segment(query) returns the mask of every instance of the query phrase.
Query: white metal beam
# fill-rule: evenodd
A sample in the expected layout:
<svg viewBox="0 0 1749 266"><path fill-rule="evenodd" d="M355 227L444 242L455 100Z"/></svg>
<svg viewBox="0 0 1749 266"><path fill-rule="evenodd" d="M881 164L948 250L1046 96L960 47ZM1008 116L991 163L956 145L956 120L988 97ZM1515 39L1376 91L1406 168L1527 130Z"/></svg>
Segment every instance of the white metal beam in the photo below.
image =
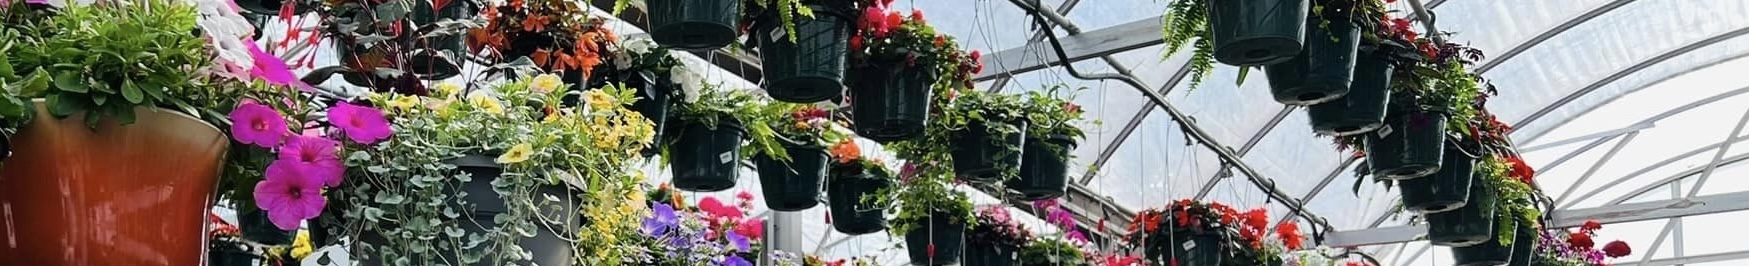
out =
<svg viewBox="0 0 1749 266"><path fill-rule="evenodd" d="M1062 36L1059 40L1071 63L1163 43L1160 31L1160 17L1156 16L1127 23L1068 36ZM1024 46L1002 50L982 58L985 69L974 77L974 81L983 81L1001 77L1009 77L1021 73L1038 70L1063 63L1056 56L1042 55L1037 51L1049 51L1053 49L1049 42L1036 42Z"/></svg>
<svg viewBox="0 0 1749 266"><path fill-rule="evenodd" d="M1688 198L1624 204L1604 207L1555 211L1548 214L1552 219L1551 228L1576 227L1589 220L1595 220L1605 223L1619 223L1693 216L1749 210L1749 191L1745 191ZM1324 245L1332 247L1351 247L1399 243L1415 241L1426 232L1425 224L1333 232L1327 235Z"/></svg>

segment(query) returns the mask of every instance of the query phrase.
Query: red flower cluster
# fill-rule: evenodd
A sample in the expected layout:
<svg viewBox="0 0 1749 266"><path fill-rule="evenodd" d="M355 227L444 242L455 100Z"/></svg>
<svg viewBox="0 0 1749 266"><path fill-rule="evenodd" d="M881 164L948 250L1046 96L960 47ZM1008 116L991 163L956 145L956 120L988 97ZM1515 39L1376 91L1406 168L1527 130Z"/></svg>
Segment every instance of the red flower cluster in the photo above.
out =
<svg viewBox="0 0 1749 266"><path fill-rule="evenodd" d="M1139 239L1144 235L1158 232L1169 212L1173 228L1197 230L1230 230L1238 232L1238 241L1247 244L1253 248L1261 248L1268 235L1270 221L1266 209L1258 208L1242 212L1227 205L1216 202L1198 202L1188 199L1182 199L1172 203L1164 211L1152 209L1143 211L1136 216L1129 229L1132 239ZM1303 246L1303 237L1299 231L1298 225L1291 222L1284 222L1276 230L1276 236L1290 249L1297 249Z"/></svg>
<svg viewBox="0 0 1749 266"><path fill-rule="evenodd" d="M1596 231L1602 229L1602 224L1595 220L1590 220L1581 225L1578 232L1570 233L1566 242L1573 249L1585 251L1592 250L1596 243L1591 239L1596 235ZM1619 240L1615 240L1605 245L1601 250L1607 256L1614 258L1624 257L1632 254L1631 247L1623 241Z"/></svg>

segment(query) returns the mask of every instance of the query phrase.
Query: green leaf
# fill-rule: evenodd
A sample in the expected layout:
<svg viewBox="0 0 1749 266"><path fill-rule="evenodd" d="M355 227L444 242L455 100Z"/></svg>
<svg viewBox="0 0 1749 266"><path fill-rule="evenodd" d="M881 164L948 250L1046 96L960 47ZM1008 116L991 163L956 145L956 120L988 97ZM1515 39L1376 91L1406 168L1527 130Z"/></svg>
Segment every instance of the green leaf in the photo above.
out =
<svg viewBox="0 0 1749 266"><path fill-rule="evenodd" d="M405 197L401 195L395 194L391 194L385 190L381 190L375 195L374 202L382 204L400 204L405 202Z"/></svg>
<svg viewBox="0 0 1749 266"><path fill-rule="evenodd" d="M15 73L13 67L9 61L10 60L8 55L10 51L6 52L0 52L0 80L5 80L14 77Z"/></svg>
<svg viewBox="0 0 1749 266"><path fill-rule="evenodd" d="M9 120L13 120L25 116L29 102L12 96L6 95L8 96L0 96L0 116Z"/></svg>
<svg viewBox="0 0 1749 266"><path fill-rule="evenodd" d="M128 105L115 105L112 110L115 110L113 115L115 115L120 121L120 125L130 125L136 122L137 117L136 116L135 107Z"/></svg>
<svg viewBox="0 0 1749 266"><path fill-rule="evenodd" d="M85 108L83 102L77 99L69 99L57 93L58 94L51 94L47 97L46 102L52 115L58 118L65 118Z"/></svg>
<svg viewBox="0 0 1749 266"><path fill-rule="evenodd" d="M18 88L17 89L9 92L19 95L27 96L38 95L47 90L51 85L52 80L45 71L41 71L39 67L38 71L33 72L23 87Z"/></svg>
<svg viewBox="0 0 1749 266"><path fill-rule="evenodd" d="M1236 86L1242 86L1246 79L1249 73L1252 69L1252 67L1240 67L1238 73L1236 82Z"/></svg>
<svg viewBox="0 0 1749 266"><path fill-rule="evenodd" d="M128 102L134 104L140 104L144 99L143 91L130 80L124 81L121 93Z"/></svg>
<svg viewBox="0 0 1749 266"><path fill-rule="evenodd" d="M91 97L92 102L96 106L100 106L98 107L104 106L107 101L108 100L106 95L100 94L92 94Z"/></svg>
<svg viewBox="0 0 1749 266"><path fill-rule="evenodd" d="M63 71L55 74L54 83L58 89L69 92L82 93L87 93L89 90L80 73L72 71Z"/></svg>

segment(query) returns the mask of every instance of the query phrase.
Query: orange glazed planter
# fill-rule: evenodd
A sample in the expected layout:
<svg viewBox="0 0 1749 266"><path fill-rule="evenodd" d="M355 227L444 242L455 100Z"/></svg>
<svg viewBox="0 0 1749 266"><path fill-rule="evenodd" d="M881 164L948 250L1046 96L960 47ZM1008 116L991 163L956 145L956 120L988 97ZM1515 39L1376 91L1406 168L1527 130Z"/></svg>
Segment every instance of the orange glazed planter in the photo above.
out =
<svg viewBox="0 0 1749 266"><path fill-rule="evenodd" d="M95 130L84 125L81 113L64 120L53 118L39 100L36 110L36 118L11 139L13 153L0 168L0 256L6 265L202 265L206 246L205 227L223 157L230 142L222 132L207 123L177 112L153 108L137 108L137 123L122 127L116 119L106 117Z"/></svg>

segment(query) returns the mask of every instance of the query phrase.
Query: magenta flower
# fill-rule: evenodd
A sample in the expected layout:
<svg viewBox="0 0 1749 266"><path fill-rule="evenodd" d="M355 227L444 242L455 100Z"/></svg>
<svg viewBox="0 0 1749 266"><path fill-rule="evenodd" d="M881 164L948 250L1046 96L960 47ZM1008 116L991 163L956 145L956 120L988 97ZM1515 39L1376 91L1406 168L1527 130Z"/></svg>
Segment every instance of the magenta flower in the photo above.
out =
<svg viewBox="0 0 1749 266"><path fill-rule="evenodd" d="M279 150L278 159L273 164L287 164L297 170L305 176L321 182L325 187L336 187L340 185L345 168L338 155L338 142L325 138L310 136L301 135L288 138Z"/></svg>
<svg viewBox="0 0 1749 266"><path fill-rule="evenodd" d="M228 116L233 123L231 127L233 138L242 143L254 145L265 148L271 148L279 145L288 131L287 122L279 112L267 106L252 102L247 102L234 109Z"/></svg>
<svg viewBox="0 0 1749 266"><path fill-rule="evenodd" d="M707 196L702 199L698 204L698 208L702 211L716 218L727 218L731 220L739 220L743 215L740 209L734 207L726 204L715 198Z"/></svg>
<svg viewBox="0 0 1749 266"><path fill-rule="evenodd" d="M382 111L374 108L355 105L348 103L342 102L337 104L328 110L328 116L331 122L337 127L349 138L355 142L363 144L372 144L390 137L393 133L387 120Z"/></svg>
<svg viewBox="0 0 1749 266"><path fill-rule="evenodd" d="M297 167L289 164L276 164L269 165L266 171L266 178L257 184L254 191L254 198L259 208L268 212L270 221L280 229L289 231L298 229L302 221L318 216L325 205L325 199L321 194L320 181L303 174Z"/></svg>
<svg viewBox="0 0 1749 266"><path fill-rule="evenodd" d="M252 44L248 44L253 62L254 66L250 73L253 77L266 81L270 84L282 86L292 86L307 91L313 91L311 87L300 80L291 72L287 64L276 56L262 50L258 45Z"/></svg>

